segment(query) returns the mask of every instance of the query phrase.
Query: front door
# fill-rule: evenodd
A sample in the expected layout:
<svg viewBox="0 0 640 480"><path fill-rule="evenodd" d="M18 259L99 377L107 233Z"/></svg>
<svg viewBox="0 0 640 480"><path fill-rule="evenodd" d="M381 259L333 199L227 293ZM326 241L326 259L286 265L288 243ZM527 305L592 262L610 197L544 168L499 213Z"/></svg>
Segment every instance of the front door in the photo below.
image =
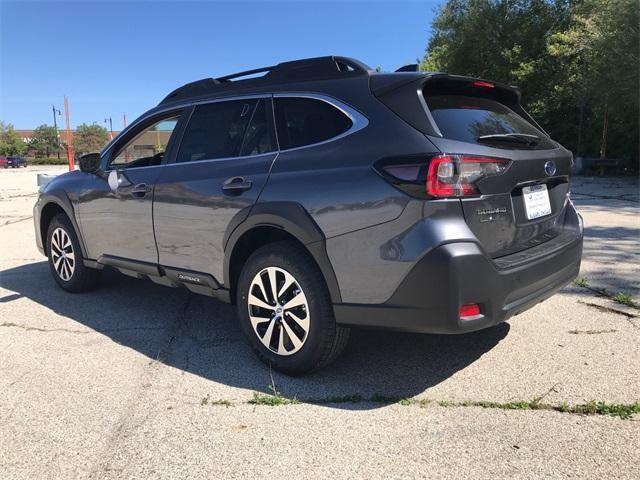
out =
<svg viewBox="0 0 640 480"><path fill-rule="evenodd" d="M196 106L186 127L174 163L167 164L156 184L154 206L154 222L160 266L206 273L222 283L224 252L223 238L229 224L236 215L244 215L256 201L268 176L272 162L277 156L274 137L270 98L250 98L239 100L221 101Z"/></svg>
<svg viewBox="0 0 640 480"><path fill-rule="evenodd" d="M180 111L151 118L134 128L104 154L102 170L87 180L80 195L78 206L81 229L89 257L96 260L105 255L157 264L158 257L153 228L152 208L153 204L154 188L164 166L165 152L169 152L172 145L173 134L180 118Z"/></svg>

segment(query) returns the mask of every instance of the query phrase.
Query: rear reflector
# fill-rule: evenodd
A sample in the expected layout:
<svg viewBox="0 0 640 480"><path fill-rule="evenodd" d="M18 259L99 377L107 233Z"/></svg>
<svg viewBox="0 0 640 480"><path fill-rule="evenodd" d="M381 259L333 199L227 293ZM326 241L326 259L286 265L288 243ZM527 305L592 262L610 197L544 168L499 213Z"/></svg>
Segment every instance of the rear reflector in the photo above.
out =
<svg viewBox="0 0 640 480"><path fill-rule="evenodd" d="M478 304L468 304L464 305L460 308L459 315L460 319L469 319L481 315L480 308Z"/></svg>

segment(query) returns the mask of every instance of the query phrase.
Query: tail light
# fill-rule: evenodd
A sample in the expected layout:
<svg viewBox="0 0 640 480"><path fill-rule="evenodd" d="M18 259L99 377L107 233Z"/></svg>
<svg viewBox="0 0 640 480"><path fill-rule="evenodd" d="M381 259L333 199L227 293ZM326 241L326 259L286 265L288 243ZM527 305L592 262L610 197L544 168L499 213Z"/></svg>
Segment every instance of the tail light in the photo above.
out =
<svg viewBox="0 0 640 480"><path fill-rule="evenodd" d="M460 155L444 155L433 158L429 166L427 177L427 193L432 196L437 197L466 196L480 193L476 185L477 181L486 177L503 173L509 162L508 160L487 157Z"/></svg>
<svg viewBox="0 0 640 480"><path fill-rule="evenodd" d="M418 161L414 157L410 162L399 159L376 166L385 178L402 190L413 196L434 198L457 197L476 195L481 193L477 186L477 182L488 177L502 174L507 168L510 162L506 159L480 156L444 154L433 157L428 163L423 158Z"/></svg>

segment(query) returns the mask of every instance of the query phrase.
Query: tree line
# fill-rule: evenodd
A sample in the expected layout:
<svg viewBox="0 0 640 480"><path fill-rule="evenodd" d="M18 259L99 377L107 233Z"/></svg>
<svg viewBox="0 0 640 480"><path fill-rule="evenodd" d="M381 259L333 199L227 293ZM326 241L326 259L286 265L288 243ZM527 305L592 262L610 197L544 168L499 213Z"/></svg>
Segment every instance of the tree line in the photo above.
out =
<svg viewBox="0 0 640 480"><path fill-rule="evenodd" d="M637 168L639 155L639 27L638 0L449 0L440 7L432 24L432 31L421 66L422 70L474 76L519 86L522 91L523 105L552 137L574 152L574 156L624 158Z"/></svg>
<svg viewBox="0 0 640 480"><path fill-rule="evenodd" d="M29 152L41 157L49 157L62 151L66 153L66 144L60 139L58 130L53 126L43 124L35 129L28 143L24 142L16 133L12 125L0 121L0 155L23 155ZM101 150L109 139L109 132L100 125L83 123L76 128L73 135L73 149L76 155Z"/></svg>

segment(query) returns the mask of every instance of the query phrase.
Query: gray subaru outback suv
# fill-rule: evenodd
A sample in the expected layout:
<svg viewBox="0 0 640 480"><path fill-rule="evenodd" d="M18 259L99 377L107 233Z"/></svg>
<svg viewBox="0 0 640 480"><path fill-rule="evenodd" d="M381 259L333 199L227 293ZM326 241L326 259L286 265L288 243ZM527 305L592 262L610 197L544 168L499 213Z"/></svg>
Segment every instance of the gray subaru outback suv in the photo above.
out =
<svg viewBox="0 0 640 480"><path fill-rule="evenodd" d="M373 327L424 333L462 333L493 326L551 296L578 275L582 249L582 222L568 196L572 154L556 142L522 109L517 88L475 78L420 72L404 67L394 73L376 73L359 61L343 57L321 57L197 81L177 89L129 126L100 153L81 157L80 170L61 175L43 188L33 211L39 250L48 257L53 278L65 291L78 292L94 288L100 270L106 267L237 304L240 326L259 358L285 373L300 374L329 364L344 349L351 327Z"/></svg>

